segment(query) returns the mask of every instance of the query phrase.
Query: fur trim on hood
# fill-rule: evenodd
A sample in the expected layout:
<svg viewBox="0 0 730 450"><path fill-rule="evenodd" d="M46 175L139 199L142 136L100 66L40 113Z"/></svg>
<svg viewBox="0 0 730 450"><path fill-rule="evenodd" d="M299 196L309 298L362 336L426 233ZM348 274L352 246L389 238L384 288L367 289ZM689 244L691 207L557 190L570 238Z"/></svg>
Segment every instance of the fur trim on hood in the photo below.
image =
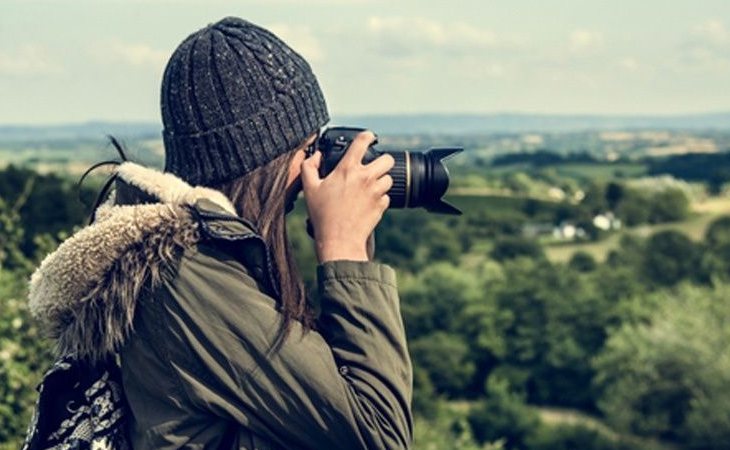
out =
<svg viewBox="0 0 730 450"><path fill-rule="evenodd" d="M171 265L182 250L201 240L197 222L187 209L201 199L208 199L235 216L235 209L226 196L218 191L203 187L193 187L173 175L126 162L117 167L117 189L136 189L158 201L154 203L123 205L115 204L115 193L96 210L94 223L77 232L46 257L30 279L29 310L41 323L50 336L57 339L59 354L98 359L117 350L131 331L137 297L142 289L160 282L162 272Z"/></svg>

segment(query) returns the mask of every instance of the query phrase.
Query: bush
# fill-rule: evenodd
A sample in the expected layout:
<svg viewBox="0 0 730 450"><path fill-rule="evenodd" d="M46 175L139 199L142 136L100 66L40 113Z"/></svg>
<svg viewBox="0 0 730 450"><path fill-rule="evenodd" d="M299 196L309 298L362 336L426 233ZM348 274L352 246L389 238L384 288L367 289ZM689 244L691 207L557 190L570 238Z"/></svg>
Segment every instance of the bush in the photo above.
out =
<svg viewBox="0 0 730 450"><path fill-rule="evenodd" d="M431 419L425 419L421 417L416 417L414 425L414 450L500 450L504 448L499 442L480 444L476 442L471 432L471 428L466 418L466 414L461 407L447 404L439 405L439 415Z"/></svg>
<svg viewBox="0 0 730 450"><path fill-rule="evenodd" d="M539 425L539 418L536 412L526 405L523 397L510 391L508 382L491 376L487 383L487 394L486 399L482 401L469 413L468 420L475 438L480 442L488 442L503 441L505 449L517 449L524 448L528 435Z"/></svg>
<svg viewBox="0 0 730 450"><path fill-rule="evenodd" d="M7 271L0 269L0 444L7 443L19 444L27 429L37 396L36 388L44 371L50 367L52 344L41 339L39 330L32 321L27 307L25 282L27 274Z"/></svg>
<svg viewBox="0 0 730 450"><path fill-rule="evenodd" d="M594 429L579 425L566 425L552 426L542 425L528 440L528 444L526 448L530 450L631 450L631 447L624 443L609 438Z"/></svg>
<svg viewBox="0 0 730 450"><path fill-rule="evenodd" d="M413 370L413 396L412 407L414 415L431 420L436 418L439 414L439 400L435 392L433 384L430 379L427 371L418 365L414 365Z"/></svg>
<svg viewBox="0 0 730 450"><path fill-rule="evenodd" d="M459 335L442 332L435 332L412 342L409 346L413 356L414 364L426 371L431 382L437 392L453 398L463 395L475 372L475 365L469 358L469 346Z"/></svg>

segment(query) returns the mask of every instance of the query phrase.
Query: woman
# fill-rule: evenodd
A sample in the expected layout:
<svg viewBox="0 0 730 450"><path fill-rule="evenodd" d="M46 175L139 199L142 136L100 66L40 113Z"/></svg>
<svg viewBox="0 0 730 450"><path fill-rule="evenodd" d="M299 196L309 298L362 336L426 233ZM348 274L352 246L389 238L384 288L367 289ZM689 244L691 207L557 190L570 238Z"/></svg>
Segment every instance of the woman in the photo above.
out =
<svg viewBox="0 0 730 450"><path fill-rule="evenodd" d="M218 448L227 449L381 449L409 448L412 434L410 407L412 377L392 268L371 262L365 244L389 203L391 157L385 156L365 166L360 161L374 137L371 132L359 135L335 170L323 179L319 175L320 152L306 158L319 130L329 119L321 90L307 62L267 30L237 18L226 18L189 36L174 52L164 72L161 99L166 157L165 174L127 162L117 167L115 191L108 201L97 209L94 222L70 238L45 260L31 281L31 309L49 325L61 352L99 361L117 352L121 361L123 388L131 411L130 436L134 449ZM286 239L285 210L303 188L314 236L320 303L318 309L308 303Z"/></svg>

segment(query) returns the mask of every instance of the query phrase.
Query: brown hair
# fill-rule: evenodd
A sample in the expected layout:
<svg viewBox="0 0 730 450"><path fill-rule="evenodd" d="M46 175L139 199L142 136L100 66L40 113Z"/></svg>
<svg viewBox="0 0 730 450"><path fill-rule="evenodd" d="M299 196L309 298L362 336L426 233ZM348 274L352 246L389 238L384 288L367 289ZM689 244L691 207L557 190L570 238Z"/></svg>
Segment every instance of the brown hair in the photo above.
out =
<svg viewBox="0 0 730 450"><path fill-rule="evenodd" d="M239 215L256 225L260 234L266 243L272 256L280 289L279 308L283 316L279 337L280 341L285 339L291 329L293 320L300 321L305 332L313 328L314 314L306 299L306 290L292 252L287 236L285 217L285 206L288 175L291 162L296 154L296 150L281 155L267 164L231 181L213 187L221 191L230 198ZM304 149L305 144L296 149Z"/></svg>

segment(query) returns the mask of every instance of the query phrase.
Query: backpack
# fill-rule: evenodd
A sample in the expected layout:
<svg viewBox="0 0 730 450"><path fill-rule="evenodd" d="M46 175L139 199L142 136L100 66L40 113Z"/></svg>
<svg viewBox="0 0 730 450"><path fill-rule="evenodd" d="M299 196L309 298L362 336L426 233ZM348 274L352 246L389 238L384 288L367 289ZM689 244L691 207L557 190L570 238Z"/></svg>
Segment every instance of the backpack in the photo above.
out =
<svg viewBox="0 0 730 450"><path fill-rule="evenodd" d="M122 388L121 372L114 355L103 361L94 363L83 359L75 359L72 355L59 358L44 376L37 389L39 394L34 413L22 450L130 450L127 426L129 411Z"/></svg>

